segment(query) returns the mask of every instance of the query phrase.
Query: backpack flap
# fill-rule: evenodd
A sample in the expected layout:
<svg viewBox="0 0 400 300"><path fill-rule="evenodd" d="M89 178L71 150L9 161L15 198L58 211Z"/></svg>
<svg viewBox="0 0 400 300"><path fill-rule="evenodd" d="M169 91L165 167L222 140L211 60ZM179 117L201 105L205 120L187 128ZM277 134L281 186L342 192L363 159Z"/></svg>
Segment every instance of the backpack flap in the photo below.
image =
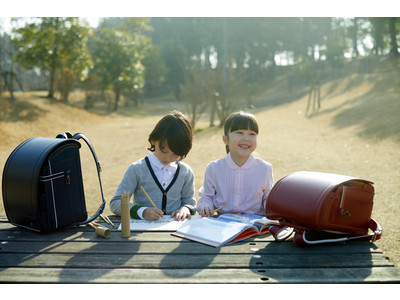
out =
<svg viewBox="0 0 400 300"><path fill-rule="evenodd" d="M266 217L273 220L279 220L283 225L290 226L303 230L328 230L348 233L363 234L368 230L368 222L371 216L374 192L372 182L347 176L334 174L302 171L290 174L284 177L277 182L272 189L267 199ZM343 196L343 186L345 193Z"/></svg>

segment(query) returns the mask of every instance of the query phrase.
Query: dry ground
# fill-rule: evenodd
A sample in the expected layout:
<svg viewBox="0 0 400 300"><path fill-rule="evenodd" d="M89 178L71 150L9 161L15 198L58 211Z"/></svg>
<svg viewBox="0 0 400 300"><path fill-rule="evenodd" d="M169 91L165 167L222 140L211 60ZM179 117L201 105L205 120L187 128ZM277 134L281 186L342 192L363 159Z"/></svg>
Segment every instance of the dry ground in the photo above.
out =
<svg viewBox="0 0 400 300"><path fill-rule="evenodd" d="M304 170L338 173L367 179L374 182L376 192L374 202L373 217L382 225L384 232L383 238L376 243L396 265L400 267L400 234L397 227L400 214L399 203L400 193L400 125L399 76L388 84L384 82L381 74L373 75L356 75L327 83L322 86L322 106L318 114L308 117L303 116L308 96L277 106L267 106L252 110L259 122L260 130L256 155L273 164L275 181L289 173ZM44 93L27 93L18 95L18 110L9 109L8 118L0 122L0 167L2 171L8 155L22 141L33 136L55 137L59 133L67 130L72 133L81 132L87 135L93 143L103 169L102 178L104 191L107 201L111 198L129 163L146 155L147 137L155 124L163 114L174 108L182 108L177 104L160 102L144 105L138 108L124 108L114 114L102 115L59 103L55 104L43 97ZM206 165L211 161L225 156L224 148L221 138L221 128L207 128L207 118L200 120L194 142L193 149L185 160L194 170L197 190L201 185ZM94 212L100 200L97 178L91 155L84 144L81 152L86 196L90 213ZM272 93L260 97L259 102L269 103ZM2 201L0 201L0 215L5 213ZM110 213L108 205L105 213Z"/></svg>

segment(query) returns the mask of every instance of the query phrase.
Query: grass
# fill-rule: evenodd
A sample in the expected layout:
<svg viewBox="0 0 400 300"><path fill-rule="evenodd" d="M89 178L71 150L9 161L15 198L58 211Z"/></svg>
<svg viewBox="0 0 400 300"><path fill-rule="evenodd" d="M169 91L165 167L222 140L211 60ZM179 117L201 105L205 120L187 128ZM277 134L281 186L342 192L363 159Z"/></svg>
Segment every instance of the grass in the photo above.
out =
<svg viewBox="0 0 400 300"><path fill-rule="evenodd" d="M270 83L265 93L256 100L256 109L252 110L259 122L260 130L256 155L273 164L275 181L289 173L304 170L337 173L374 181L375 191L373 217L383 226L384 236L377 244L395 265L400 266L400 234L397 228L400 211L398 203L400 196L400 73L395 67L367 75L353 75L326 82L321 86L322 106L318 113L306 118L304 113L309 95L299 92L291 95L282 85ZM75 94L71 105L52 102L44 97L45 92L17 94L17 103L14 108L3 101L0 116L0 166L2 170L9 154L19 143L33 136L55 137L59 133L65 131L85 133L92 142L102 166L102 179L105 197L108 201L113 195L128 165L147 154L147 136L161 116L170 110L183 107L164 99L136 107L123 107L114 113L104 115L95 111L89 112L82 110L79 94ZM204 116L199 122L192 150L185 160L194 170L197 190L201 187L206 165L211 161L225 156L225 150L221 139L222 131L219 127L208 128L208 117ZM101 200L93 160L88 149L83 145L81 151L85 189L89 212L94 212ZM2 201L0 201L0 215L5 213ZM107 205L106 213L111 213Z"/></svg>

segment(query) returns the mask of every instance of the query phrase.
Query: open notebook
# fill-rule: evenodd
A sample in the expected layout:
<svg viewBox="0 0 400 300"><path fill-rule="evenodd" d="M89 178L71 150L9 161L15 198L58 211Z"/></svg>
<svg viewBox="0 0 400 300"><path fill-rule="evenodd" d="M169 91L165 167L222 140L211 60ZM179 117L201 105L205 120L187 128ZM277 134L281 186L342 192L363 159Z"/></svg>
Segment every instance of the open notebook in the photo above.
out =
<svg viewBox="0 0 400 300"><path fill-rule="evenodd" d="M186 219L182 221L177 221L173 218L167 215L162 218L156 221L152 221L133 219L130 220L130 230L133 231L175 231L185 224L188 224L200 219L202 217L199 215L192 215L190 220ZM121 224L118 229L121 230Z"/></svg>

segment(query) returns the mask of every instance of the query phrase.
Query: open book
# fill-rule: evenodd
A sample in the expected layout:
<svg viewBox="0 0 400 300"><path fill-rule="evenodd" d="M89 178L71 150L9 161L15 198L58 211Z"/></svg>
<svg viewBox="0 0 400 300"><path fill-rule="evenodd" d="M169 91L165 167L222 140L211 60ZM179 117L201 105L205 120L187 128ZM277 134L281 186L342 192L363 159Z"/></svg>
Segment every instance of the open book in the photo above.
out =
<svg viewBox="0 0 400 300"><path fill-rule="evenodd" d="M192 215L190 220L186 219L182 221L176 221L175 218L171 218L168 214L156 221L149 221L142 219L130 219L130 230L133 231L175 231L185 224L195 222L195 220L198 220L202 217L199 215ZM121 224L118 229L120 232L121 228Z"/></svg>
<svg viewBox="0 0 400 300"><path fill-rule="evenodd" d="M189 223L183 224L173 235L202 243L216 247L218 247L248 238L252 236L267 233L270 226L279 225L278 221L271 220L263 216L252 214L235 214L225 213L216 218L212 217L205 217Z"/></svg>

